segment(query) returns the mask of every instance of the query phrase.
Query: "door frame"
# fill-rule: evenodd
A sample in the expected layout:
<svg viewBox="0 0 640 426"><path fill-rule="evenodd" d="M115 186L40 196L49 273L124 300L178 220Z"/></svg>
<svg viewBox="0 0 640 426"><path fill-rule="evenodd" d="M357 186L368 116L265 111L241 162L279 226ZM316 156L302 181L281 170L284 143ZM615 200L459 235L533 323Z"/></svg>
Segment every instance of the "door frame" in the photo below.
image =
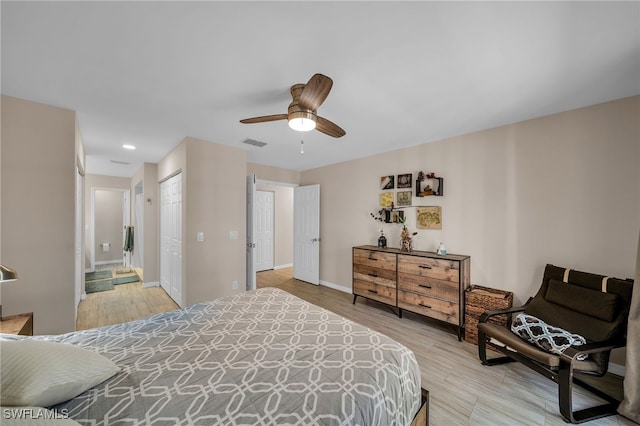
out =
<svg viewBox="0 0 640 426"><path fill-rule="evenodd" d="M95 243L95 191L98 190L119 192L123 192L123 202L125 199L125 192L129 195L127 199L130 200L130 189L121 188L103 187L98 186L94 188L92 185L90 193L89 242L92 248L91 252L89 268L85 268L85 272L94 272L96 264L95 257L96 251L97 249ZM123 227L124 227L130 224L130 202L128 211L129 223L123 223ZM125 206L123 206L123 222L126 222L125 218L127 214L125 211ZM123 239L125 235L123 228ZM120 249L122 250L123 246L122 243ZM123 250L123 260L125 259Z"/></svg>
<svg viewBox="0 0 640 426"><path fill-rule="evenodd" d="M255 269L255 265L253 253L250 252L251 249L255 250L255 242L250 234L249 230L247 230L247 264L246 268L247 276L247 290L250 290L249 283L253 281L253 288L255 288L256 273ZM247 188L249 188L249 183L252 176L254 184L253 186L254 192L256 184L275 186L289 187L293 188L301 186L301 185L293 183L267 180L258 178L256 174L247 176ZM246 215L248 228L250 221L252 225L255 214L255 201L252 202L253 209L249 207L249 200L247 200L247 210ZM294 199L294 204L293 208L295 209L295 196ZM249 192L249 189L247 189L247 196ZM250 254L251 256L253 259L250 259ZM254 247L251 247L252 243Z"/></svg>

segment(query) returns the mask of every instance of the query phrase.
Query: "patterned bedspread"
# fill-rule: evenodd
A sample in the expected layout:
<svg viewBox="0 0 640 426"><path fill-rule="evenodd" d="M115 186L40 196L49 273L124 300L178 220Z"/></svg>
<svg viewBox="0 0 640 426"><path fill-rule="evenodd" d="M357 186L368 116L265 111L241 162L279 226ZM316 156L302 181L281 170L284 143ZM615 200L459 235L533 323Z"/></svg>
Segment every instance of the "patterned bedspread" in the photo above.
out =
<svg viewBox="0 0 640 426"><path fill-rule="evenodd" d="M263 288L127 323L61 335L36 338L65 342L96 350L123 368L122 372L72 400L54 407L69 410L70 417L85 425L359 425L408 425L420 406L420 373L414 354L404 346L383 335L278 289Z"/></svg>

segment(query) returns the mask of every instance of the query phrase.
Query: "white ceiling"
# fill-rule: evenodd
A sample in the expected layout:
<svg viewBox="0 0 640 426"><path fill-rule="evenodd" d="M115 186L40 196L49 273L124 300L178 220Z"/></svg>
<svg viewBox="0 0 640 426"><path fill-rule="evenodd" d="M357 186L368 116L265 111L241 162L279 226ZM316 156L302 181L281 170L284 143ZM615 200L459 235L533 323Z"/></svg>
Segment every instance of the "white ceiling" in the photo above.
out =
<svg viewBox="0 0 640 426"><path fill-rule="evenodd" d="M640 94L640 2L628 2L244 2L1 2L1 93L76 110L86 150L88 173L131 176L143 161L158 162L187 135L248 150L248 161L299 171L620 98ZM317 71L334 79L333 90L317 113L341 126L348 134L337 140L316 131L304 134L305 154L299 153L300 134L288 128L286 121L247 125L237 122L243 118L287 112L290 85L304 83ZM269 143L262 149L240 143L249 138ZM126 152L120 146L125 142L138 146L135 152ZM111 160L131 162L127 165L112 164Z"/></svg>

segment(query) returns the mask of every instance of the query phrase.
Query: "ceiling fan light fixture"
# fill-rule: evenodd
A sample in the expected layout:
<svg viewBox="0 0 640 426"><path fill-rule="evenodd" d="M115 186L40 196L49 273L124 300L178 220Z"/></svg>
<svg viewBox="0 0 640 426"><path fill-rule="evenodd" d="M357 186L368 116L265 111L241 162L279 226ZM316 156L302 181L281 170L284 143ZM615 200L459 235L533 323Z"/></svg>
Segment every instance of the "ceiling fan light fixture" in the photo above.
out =
<svg viewBox="0 0 640 426"><path fill-rule="evenodd" d="M294 130L304 132L310 131L316 128L316 115L309 111L294 111L289 114L288 121L289 127Z"/></svg>

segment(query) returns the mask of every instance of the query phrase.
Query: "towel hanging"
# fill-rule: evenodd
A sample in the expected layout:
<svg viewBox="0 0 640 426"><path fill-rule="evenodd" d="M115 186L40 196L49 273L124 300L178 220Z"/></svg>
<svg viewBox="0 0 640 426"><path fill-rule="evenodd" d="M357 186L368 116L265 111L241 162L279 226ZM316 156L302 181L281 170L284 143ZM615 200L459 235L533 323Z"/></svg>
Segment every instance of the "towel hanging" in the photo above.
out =
<svg viewBox="0 0 640 426"><path fill-rule="evenodd" d="M123 250L126 252L132 252L134 248L134 227L132 226L126 226L125 229L125 234L124 245Z"/></svg>

